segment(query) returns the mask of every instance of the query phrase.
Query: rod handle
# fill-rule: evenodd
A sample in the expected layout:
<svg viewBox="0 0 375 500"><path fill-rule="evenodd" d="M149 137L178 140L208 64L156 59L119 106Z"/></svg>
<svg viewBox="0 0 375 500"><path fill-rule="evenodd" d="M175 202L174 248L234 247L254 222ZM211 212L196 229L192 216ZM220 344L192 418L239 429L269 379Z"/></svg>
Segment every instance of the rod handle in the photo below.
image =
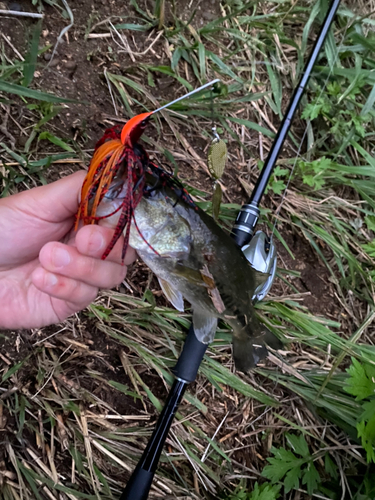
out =
<svg viewBox="0 0 375 500"><path fill-rule="evenodd" d="M120 500L147 500L154 476L155 472L151 471L147 471L141 468L137 467L134 472L120 498Z"/></svg>
<svg viewBox="0 0 375 500"><path fill-rule="evenodd" d="M201 342L197 339L194 332L193 325L191 325L185 341L183 349L179 357L176 365L172 370L172 371L176 378L186 383L190 383L195 380L198 370L208 346L208 345Z"/></svg>

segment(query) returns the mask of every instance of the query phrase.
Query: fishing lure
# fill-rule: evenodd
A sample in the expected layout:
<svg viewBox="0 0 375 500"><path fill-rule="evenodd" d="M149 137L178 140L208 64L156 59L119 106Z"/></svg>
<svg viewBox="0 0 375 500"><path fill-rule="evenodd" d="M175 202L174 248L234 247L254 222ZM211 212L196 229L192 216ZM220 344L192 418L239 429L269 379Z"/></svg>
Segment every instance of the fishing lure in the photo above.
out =
<svg viewBox="0 0 375 500"><path fill-rule="evenodd" d="M101 259L106 259L123 232L125 239L122 252L122 262L124 259L129 239L130 225L134 211L143 194L145 172L148 162L148 155L137 142L142 134L152 113L144 113L131 118L122 129L117 126L106 130L104 136L96 145L94 155L90 164L88 172L82 187L80 204L76 219L76 230L81 220L85 224L93 224L120 212L119 219L113 236ZM117 193L123 192L124 187L125 192L116 208L112 213L100 216L97 215L98 208L105 196L115 197Z"/></svg>
<svg viewBox="0 0 375 500"><path fill-rule="evenodd" d="M107 257L123 233L124 241L122 252L122 261L123 263L129 242L130 229L135 210L145 192L145 176L147 171L161 182L170 187L188 204L195 204L179 181L156 165L150 162L147 153L138 143L152 115L193 94L216 83L219 80L215 80L153 111L140 114L133 117L122 127L116 126L106 130L102 139L96 144L93 157L81 191L81 200L76 219L75 227L77 230L81 221L84 225L93 224L118 214L119 216L112 239L103 254L102 259ZM118 200L111 212L100 215L99 206L106 200Z"/></svg>

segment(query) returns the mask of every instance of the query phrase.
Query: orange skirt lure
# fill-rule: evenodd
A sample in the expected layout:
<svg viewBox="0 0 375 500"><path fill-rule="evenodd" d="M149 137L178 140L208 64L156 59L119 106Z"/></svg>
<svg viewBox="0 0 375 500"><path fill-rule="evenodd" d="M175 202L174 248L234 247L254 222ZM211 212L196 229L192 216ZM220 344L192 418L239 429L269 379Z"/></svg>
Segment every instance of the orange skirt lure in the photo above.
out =
<svg viewBox="0 0 375 500"><path fill-rule="evenodd" d="M102 256L103 260L107 257L120 237L124 232L124 242L122 254L123 263L129 240L130 226L134 211L143 194L145 172L147 168L148 158L142 147L137 143L146 127L152 112L138 115L129 120L122 129L117 126L107 130L102 138L96 145L93 157L81 191L81 200L76 219L75 229L77 230L81 220L84 225L97 223L101 220L113 215L118 212L119 218L111 241ZM104 198L114 185L117 191L125 191L117 208L110 214L97 216L98 208Z"/></svg>

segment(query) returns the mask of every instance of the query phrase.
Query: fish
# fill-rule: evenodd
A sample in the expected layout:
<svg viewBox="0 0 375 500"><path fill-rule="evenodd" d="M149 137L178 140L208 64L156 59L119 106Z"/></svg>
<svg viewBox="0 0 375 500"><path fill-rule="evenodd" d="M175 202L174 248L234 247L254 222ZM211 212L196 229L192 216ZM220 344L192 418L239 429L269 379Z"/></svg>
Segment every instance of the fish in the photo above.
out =
<svg viewBox="0 0 375 500"><path fill-rule="evenodd" d="M146 173L145 188L143 195L136 207L130 228L129 243L137 252L138 256L155 274L166 297L178 311L184 311L184 298L192 305L192 320L195 334L198 340L206 344L213 342L219 318L223 320L233 329L233 356L236 369L246 373L268 355L267 346L277 350L282 347L281 341L263 324L257 318L252 301L253 294L258 285L267 278L253 269L240 249L229 235L206 213L196 205L176 179L164 171L154 168L154 173ZM106 196L108 208L99 207L99 217L115 211L116 197L112 196L110 189ZM104 219L106 224L116 226L116 215ZM117 193L117 203L121 202L121 194Z"/></svg>
<svg viewBox="0 0 375 500"><path fill-rule="evenodd" d="M200 342L207 344L213 341L219 319L224 320L233 330L233 356L236 369L246 373L268 355L266 345L276 350L282 347L281 341L258 320L252 302L255 289L269 277L254 270L232 238L207 214L197 206L177 179L151 161L139 141L153 112L148 112L132 117L122 129L116 126L106 130L103 137L96 145L94 155L81 191L81 200L76 219L76 230L80 224L99 224L114 228L113 236L101 258L106 259L122 233L124 237L122 253L122 263L129 244L136 250L139 256L158 278L161 287L167 298L177 310L184 311L184 300L190 302L193 311L192 318L195 335Z"/></svg>

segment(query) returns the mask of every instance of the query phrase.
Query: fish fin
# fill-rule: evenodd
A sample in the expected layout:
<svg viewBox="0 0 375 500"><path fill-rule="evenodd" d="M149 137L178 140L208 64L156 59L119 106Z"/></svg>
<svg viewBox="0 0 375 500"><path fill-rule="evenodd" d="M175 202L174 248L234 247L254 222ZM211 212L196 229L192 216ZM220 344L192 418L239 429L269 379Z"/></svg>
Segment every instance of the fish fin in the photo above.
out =
<svg viewBox="0 0 375 500"><path fill-rule="evenodd" d="M263 359L267 357L268 353L266 345L275 350L280 349L283 344L275 335L262 325L261 335L255 337L244 330L238 335L233 335L233 356L236 369L243 372L247 372L254 367Z"/></svg>
<svg viewBox="0 0 375 500"><path fill-rule="evenodd" d="M194 308L193 313L193 325L195 334L198 340L203 343L207 344L213 341L216 332L217 326L217 317L211 315L199 308Z"/></svg>
<svg viewBox="0 0 375 500"><path fill-rule="evenodd" d="M226 309L218 288L216 286L213 275L210 273L207 265L204 265L202 269L200 269L200 273L204 281L208 287L207 291L215 308L221 315Z"/></svg>
<svg viewBox="0 0 375 500"><path fill-rule="evenodd" d="M258 288L258 286L262 285L266 282L270 275L269 273L264 273L259 271L255 269L251 266L253 271L254 271L255 281L255 288Z"/></svg>
<svg viewBox="0 0 375 500"><path fill-rule="evenodd" d="M162 279L159 276L158 280L160 285L163 292L166 297L177 310L181 312L184 312L184 301L181 292L172 287L166 280Z"/></svg>
<svg viewBox="0 0 375 500"><path fill-rule="evenodd" d="M260 337L256 337L255 340L259 339L262 343L263 342L272 349L277 350L281 349L283 346L283 344L280 339L269 330L263 325L262 326L262 333Z"/></svg>
<svg viewBox="0 0 375 500"><path fill-rule="evenodd" d="M236 369L242 372L247 372L256 366L259 362L261 360L267 357L268 352L265 346L257 343L254 338L252 338L247 335L243 335L239 336L233 336L233 356Z"/></svg>
<svg viewBox="0 0 375 500"><path fill-rule="evenodd" d="M194 269L189 267L182 264L177 263L176 265L175 263L174 270L175 274L182 278L186 279L189 283L207 288L208 286L205 282L202 275L200 271Z"/></svg>

